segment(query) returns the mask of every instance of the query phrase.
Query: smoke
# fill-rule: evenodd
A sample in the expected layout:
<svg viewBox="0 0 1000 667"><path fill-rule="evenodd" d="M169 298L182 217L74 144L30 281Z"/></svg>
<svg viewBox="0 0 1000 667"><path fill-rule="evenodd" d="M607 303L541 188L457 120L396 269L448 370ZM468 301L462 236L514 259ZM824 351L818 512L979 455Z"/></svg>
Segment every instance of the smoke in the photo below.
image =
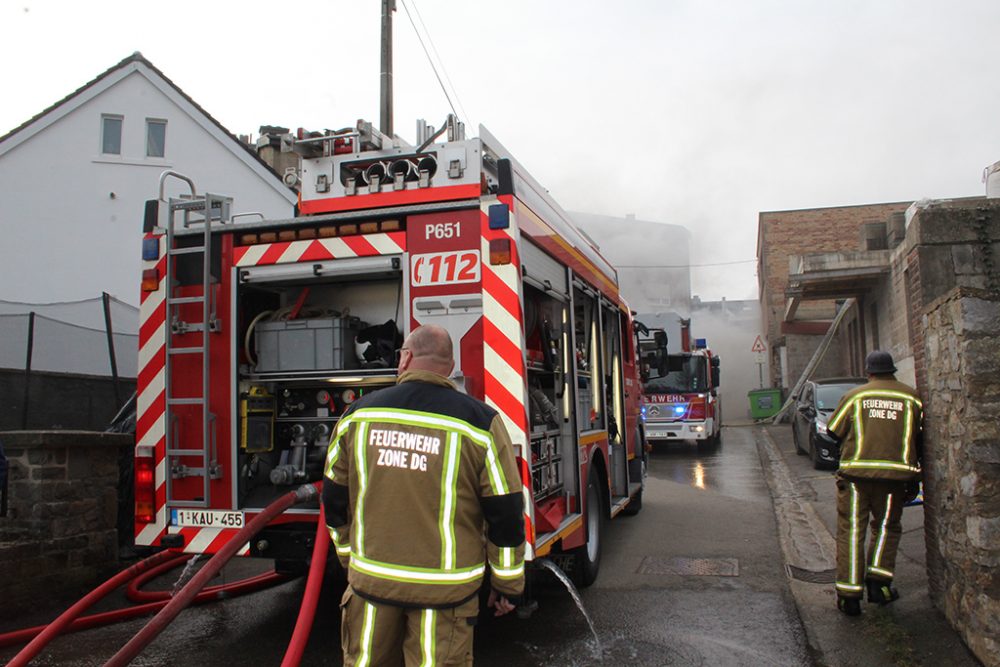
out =
<svg viewBox="0 0 1000 667"><path fill-rule="evenodd" d="M760 305L758 301L724 301L711 303L711 309L695 309L691 316L691 338L705 338L709 347L720 359L721 386L719 393L721 398L724 424L744 423L750 420L748 392L762 386L767 386L768 371L766 355L761 355L763 364L757 364L757 355L751 351L755 338L761 331Z"/></svg>

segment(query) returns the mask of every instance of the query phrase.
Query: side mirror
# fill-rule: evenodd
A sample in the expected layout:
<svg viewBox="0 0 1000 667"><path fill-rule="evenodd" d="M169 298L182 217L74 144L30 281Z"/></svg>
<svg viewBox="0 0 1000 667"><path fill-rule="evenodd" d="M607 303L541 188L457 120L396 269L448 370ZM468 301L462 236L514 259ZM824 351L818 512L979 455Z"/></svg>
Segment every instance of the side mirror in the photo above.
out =
<svg viewBox="0 0 1000 667"><path fill-rule="evenodd" d="M654 332L654 343L657 348L665 350L668 345L668 337L665 331L659 330Z"/></svg>
<svg viewBox="0 0 1000 667"><path fill-rule="evenodd" d="M712 383L714 387L720 387L720 371L718 367L714 367L712 370Z"/></svg>

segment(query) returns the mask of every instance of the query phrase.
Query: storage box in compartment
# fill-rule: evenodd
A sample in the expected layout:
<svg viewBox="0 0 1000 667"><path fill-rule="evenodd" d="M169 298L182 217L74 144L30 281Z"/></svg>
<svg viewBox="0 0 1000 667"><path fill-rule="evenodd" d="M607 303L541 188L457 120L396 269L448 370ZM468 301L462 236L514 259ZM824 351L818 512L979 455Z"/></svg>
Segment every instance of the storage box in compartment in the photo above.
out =
<svg viewBox="0 0 1000 667"><path fill-rule="evenodd" d="M258 372L327 370L355 369L361 367L355 351L354 338L365 325L356 318L332 318L324 318L289 320L259 323L255 330Z"/></svg>

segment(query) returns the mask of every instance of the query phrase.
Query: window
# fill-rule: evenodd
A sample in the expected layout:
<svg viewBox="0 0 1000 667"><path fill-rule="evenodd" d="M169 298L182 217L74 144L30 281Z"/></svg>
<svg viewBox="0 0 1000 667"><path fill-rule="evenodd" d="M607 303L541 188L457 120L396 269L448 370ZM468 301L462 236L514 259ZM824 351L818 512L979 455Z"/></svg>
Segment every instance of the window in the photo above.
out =
<svg viewBox="0 0 1000 667"><path fill-rule="evenodd" d="M146 157L164 157L165 153L165 135L167 122L164 120L146 119Z"/></svg>
<svg viewBox="0 0 1000 667"><path fill-rule="evenodd" d="M874 223L866 223L864 226L864 249L869 251L884 250L888 249L888 242L886 231L886 222L876 222Z"/></svg>
<svg viewBox="0 0 1000 667"><path fill-rule="evenodd" d="M123 117L118 115L102 115L102 147L101 152L105 154L121 155L121 141L122 135Z"/></svg>

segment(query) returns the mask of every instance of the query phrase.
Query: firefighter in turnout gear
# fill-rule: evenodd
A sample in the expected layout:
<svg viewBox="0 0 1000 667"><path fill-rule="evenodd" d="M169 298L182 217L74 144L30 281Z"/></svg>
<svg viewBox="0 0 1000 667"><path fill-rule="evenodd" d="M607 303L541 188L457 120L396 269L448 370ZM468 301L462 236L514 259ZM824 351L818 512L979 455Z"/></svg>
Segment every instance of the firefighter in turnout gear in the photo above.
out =
<svg viewBox="0 0 1000 667"><path fill-rule="evenodd" d="M828 433L841 441L840 465L837 474L837 581L838 609L853 617L861 613L860 602L867 588L868 601L884 605L899 597L892 584L896 554L901 534L901 518L904 505L916 495L921 473L922 445L922 405L914 389L896 380L894 375L896 368L890 353L875 350L866 358L866 371L869 381L844 395L828 424ZM871 521L871 540L865 553L865 534L870 517Z"/></svg>
<svg viewBox="0 0 1000 667"><path fill-rule="evenodd" d="M495 409L458 391L447 378L454 366L452 342L446 329L429 325L416 328L402 344L397 385L367 395L352 405L337 425L326 460L323 500L326 520L335 549L348 574L349 585L342 601L342 643L345 665L472 665L472 629L479 611L479 592L486 575L492 587L489 602L498 616L513 610L524 588L524 527L522 488L509 435Z"/></svg>

